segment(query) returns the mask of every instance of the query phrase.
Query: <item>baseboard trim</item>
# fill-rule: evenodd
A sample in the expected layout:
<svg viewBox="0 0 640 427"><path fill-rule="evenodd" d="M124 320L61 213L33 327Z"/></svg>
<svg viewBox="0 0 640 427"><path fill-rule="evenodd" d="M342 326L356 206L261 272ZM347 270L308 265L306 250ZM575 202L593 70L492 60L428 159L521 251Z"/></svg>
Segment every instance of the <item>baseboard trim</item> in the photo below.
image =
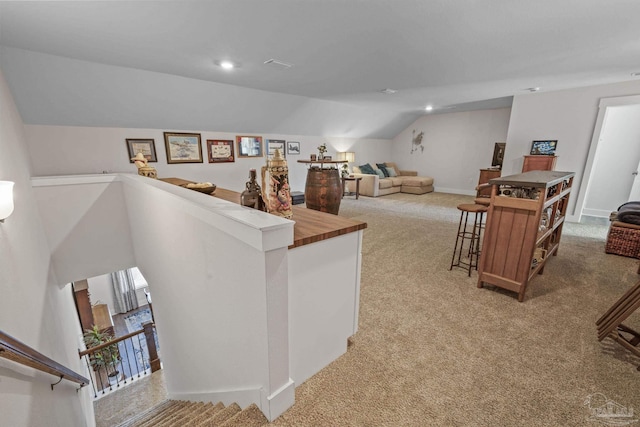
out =
<svg viewBox="0 0 640 427"><path fill-rule="evenodd" d="M437 187L437 186L433 188L435 192L443 193L456 194L474 196L478 193L474 190L465 190L449 188Z"/></svg>
<svg viewBox="0 0 640 427"><path fill-rule="evenodd" d="M270 422L274 420L292 406L295 401L295 383L290 377L288 382L270 395L268 396L263 396L263 401L262 410L264 414Z"/></svg>
<svg viewBox="0 0 640 427"><path fill-rule="evenodd" d="M582 212L582 215L597 217L609 218L610 214L611 214L612 210L591 209L585 208L584 208Z"/></svg>

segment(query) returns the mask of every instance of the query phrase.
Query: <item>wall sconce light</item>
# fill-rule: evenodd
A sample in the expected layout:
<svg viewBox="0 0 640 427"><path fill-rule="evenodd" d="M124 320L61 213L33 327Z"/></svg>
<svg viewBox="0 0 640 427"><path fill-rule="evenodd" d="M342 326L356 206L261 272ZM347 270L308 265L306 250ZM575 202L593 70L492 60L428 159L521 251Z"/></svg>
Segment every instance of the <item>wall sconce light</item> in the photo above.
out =
<svg viewBox="0 0 640 427"><path fill-rule="evenodd" d="M10 216L14 210L13 190L14 182L8 181L0 181L0 223Z"/></svg>

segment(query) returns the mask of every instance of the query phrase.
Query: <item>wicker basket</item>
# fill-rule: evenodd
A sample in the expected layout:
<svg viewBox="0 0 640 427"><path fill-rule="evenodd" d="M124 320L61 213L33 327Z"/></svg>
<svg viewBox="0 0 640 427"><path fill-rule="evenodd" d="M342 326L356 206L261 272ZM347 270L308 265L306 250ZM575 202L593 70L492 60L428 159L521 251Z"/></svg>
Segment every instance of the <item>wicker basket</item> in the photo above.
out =
<svg viewBox="0 0 640 427"><path fill-rule="evenodd" d="M629 257L640 258L640 229L622 226L621 227L619 222L612 222L608 234L605 247L605 252L611 254L615 254Z"/></svg>

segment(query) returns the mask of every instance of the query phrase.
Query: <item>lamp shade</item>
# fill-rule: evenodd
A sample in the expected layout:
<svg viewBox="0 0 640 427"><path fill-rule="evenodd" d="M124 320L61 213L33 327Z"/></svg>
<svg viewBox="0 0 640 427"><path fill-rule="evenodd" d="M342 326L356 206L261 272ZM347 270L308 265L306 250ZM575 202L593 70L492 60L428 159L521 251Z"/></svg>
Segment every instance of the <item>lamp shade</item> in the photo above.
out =
<svg viewBox="0 0 640 427"><path fill-rule="evenodd" d="M13 213L14 207L13 194L13 190L14 182L8 181L0 181L0 221L5 219Z"/></svg>
<svg viewBox="0 0 640 427"><path fill-rule="evenodd" d="M343 160L349 162L347 163L351 163L355 162L355 153L353 152L341 152L337 153L337 160Z"/></svg>

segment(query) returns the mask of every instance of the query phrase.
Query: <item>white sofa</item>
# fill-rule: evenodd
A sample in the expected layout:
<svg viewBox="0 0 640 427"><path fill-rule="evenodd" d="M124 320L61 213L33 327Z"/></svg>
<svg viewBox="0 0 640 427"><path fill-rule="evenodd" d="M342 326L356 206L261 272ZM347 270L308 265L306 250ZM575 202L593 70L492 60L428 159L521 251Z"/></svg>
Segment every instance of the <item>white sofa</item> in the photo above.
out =
<svg viewBox="0 0 640 427"><path fill-rule="evenodd" d="M394 162L384 162L385 166L394 168L398 176L381 178L378 174L363 174L358 166L354 166L352 176L362 178L359 187L359 194L365 196L374 197L401 192L415 194L423 194L434 191L433 183L434 181L432 177L418 176L416 171L400 170ZM355 192L355 182L347 181L346 186L349 192ZM378 169L375 164L370 164L374 169Z"/></svg>

